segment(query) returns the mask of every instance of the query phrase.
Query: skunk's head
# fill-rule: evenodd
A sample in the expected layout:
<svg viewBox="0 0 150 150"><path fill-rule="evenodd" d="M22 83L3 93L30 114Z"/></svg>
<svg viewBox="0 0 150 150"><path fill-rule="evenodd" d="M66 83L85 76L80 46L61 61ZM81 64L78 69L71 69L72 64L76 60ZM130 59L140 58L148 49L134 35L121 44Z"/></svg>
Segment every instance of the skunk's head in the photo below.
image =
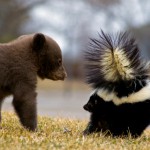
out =
<svg viewBox="0 0 150 150"><path fill-rule="evenodd" d="M104 100L101 98L95 93L96 94L91 95L89 100L83 107L86 111L93 112L99 110L100 110L100 109L104 103Z"/></svg>
<svg viewBox="0 0 150 150"><path fill-rule="evenodd" d="M91 39L88 49L85 52L85 68L87 83L92 85L93 88L102 91L107 94L107 98L112 96L108 96L109 94L119 98L123 97L127 97L131 94L139 91L148 84L150 77L150 66L148 62L142 60L138 46L134 38L135 37L130 36L127 32L122 32L115 35L107 34L105 34L102 30L97 39ZM101 97L105 100L105 96ZM109 101L111 100L110 98Z"/></svg>

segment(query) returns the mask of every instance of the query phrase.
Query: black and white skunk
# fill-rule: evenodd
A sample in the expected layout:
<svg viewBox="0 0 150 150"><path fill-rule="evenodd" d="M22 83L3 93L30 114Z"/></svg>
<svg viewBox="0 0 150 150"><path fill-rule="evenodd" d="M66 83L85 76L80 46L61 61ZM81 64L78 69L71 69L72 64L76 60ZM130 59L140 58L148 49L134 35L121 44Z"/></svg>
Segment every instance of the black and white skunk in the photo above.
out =
<svg viewBox="0 0 150 150"><path fill-rule="evenodd" d="M88 49L85 53L85 65L87 81L95 89L89 100L87 104L84 105L84 109L91 112L91 116L90 121L87 127L84 132L84 134L89 134L95 132L101 131L103 132L110 131L111 134L115 136L126 135L130 134L135 137L140 135L143 131L150 123L150 67L149 62L143 61L140 55L139 49L134 38L130 36L127 32L121 33L115 35L105 34L102 30L98 39L91 39L91 41Z"/></svg>

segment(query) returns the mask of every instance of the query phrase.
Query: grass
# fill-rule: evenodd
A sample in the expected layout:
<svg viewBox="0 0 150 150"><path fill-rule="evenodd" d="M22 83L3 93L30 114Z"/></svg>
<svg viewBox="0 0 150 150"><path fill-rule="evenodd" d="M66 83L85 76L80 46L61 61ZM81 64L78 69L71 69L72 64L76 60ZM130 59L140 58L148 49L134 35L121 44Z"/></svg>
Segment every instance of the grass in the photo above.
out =
<svg viewBox="0 0 150 150"><path fill-rule="evenodd" d="M63 150L149 150L150 148L150 134L149 130L145 131L145 133L140 137L136 139L132 139L130 136L127 138L119 138L105 137L104 135L100 134L94 134L86 137L82 136L82 132L86 126L87 122L87 121L76 120L60 118L39 117L38 120L38 131L36 132L30 132L21 127L21 126L15 114L3 112L2 115L2 120L0 132L0 150L56 150L54 149Z"/></svg>

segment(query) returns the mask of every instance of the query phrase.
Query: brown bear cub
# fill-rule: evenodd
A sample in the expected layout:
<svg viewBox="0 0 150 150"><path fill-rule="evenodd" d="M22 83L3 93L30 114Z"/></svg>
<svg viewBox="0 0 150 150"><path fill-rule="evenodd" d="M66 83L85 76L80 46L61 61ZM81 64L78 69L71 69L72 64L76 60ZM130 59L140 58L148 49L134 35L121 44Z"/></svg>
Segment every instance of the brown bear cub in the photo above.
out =
<svg viewBox="0 0 150 150"><path fill-rule="evenodd" d="M51 38L45 35L40 33L35 33L37 34L24 35L9 43L0 44L0 110L4 98L9 95L13 95L13 105L22 125L26 128L33 131L37 128L37 120L36 99L36 93L37 75L42 79L60 80L64 80L66 76L66 72L63 66L62 61L62 57L61 50L57 43ZM0 122L1 120L1 113L0 115Z"/></svg>

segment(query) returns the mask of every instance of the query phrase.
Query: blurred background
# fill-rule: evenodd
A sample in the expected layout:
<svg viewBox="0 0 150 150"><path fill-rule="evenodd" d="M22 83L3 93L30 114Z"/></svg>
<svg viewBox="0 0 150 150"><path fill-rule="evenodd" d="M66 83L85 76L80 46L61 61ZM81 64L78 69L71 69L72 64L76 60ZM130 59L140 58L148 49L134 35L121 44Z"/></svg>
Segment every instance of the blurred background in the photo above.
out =
<svg viewBox="0 0 150 150"><path fill-rule="evenodd" d="M87 118L90 114L82 109L83 105L87 102L92 89L85 83L83 64L84 64L83 57L83 51L86 50L90 37L96 37L101 29L109 33L115 33L119 31L129 31L136 37L143 56L148 60L150 56L150 17L149 18L150 10L150 0L29 0L0 0L0 43L7 42L23 34L27 34L37 32L41 32L50 36L56 40L62 49L64 64L69 77L63 82L55 82L47 80L42 81L39 79L37 91L38 91L38 112L40 115L68 117L80 119ZM13 111L11 104L12 97L9 97L4 103L2 110L7 111Z"/></svg>

